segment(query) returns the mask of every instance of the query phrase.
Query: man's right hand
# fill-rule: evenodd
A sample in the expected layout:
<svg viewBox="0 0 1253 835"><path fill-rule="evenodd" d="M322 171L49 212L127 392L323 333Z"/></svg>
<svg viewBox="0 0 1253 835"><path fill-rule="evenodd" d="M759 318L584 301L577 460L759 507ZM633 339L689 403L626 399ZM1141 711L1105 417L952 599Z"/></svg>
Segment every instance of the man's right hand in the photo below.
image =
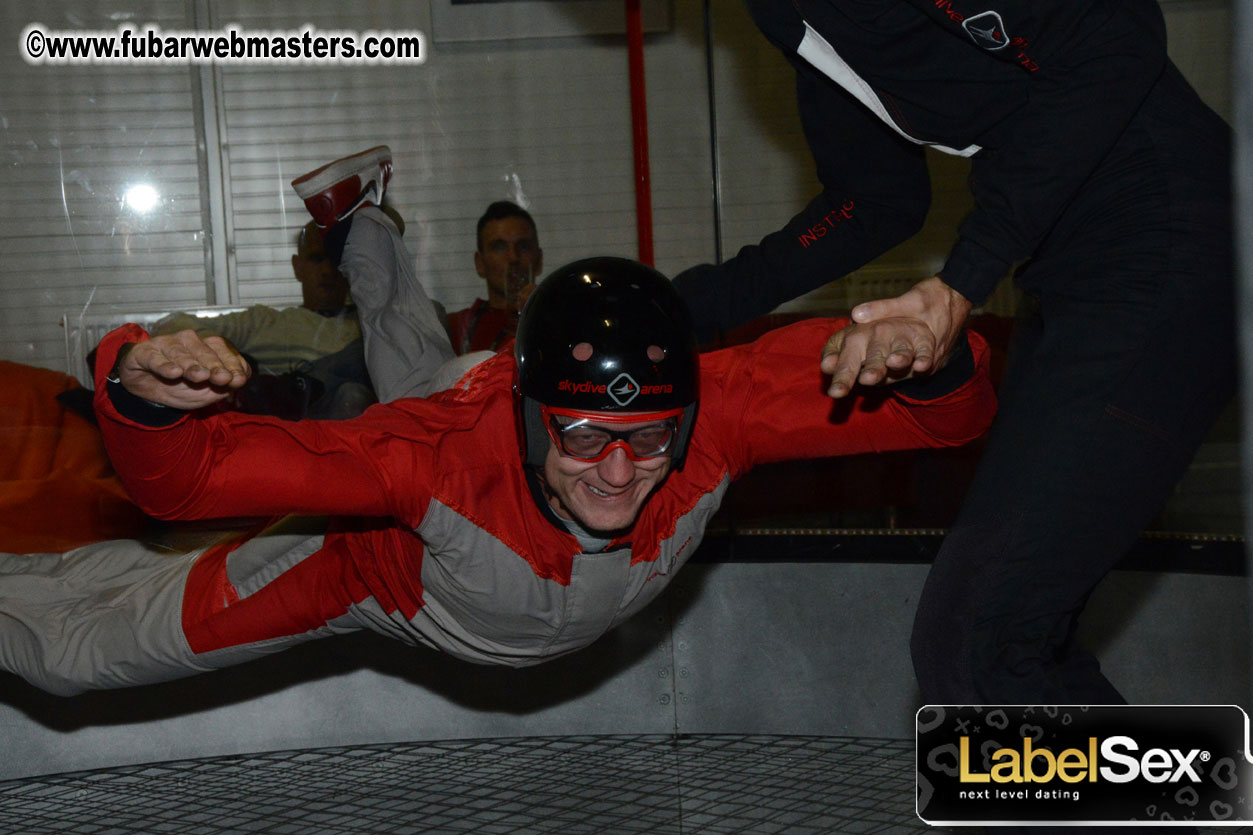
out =
<svg viewBox="0 0 1253 835"><path fill-rule="evenodd" d="M934 335L926 323L918 319L903 317L891 317L867 323L851 323L831 336L823 348L820 366L823 372L832 376L827 391L828 396L838 399L851 393L855 384L870 386L891 384L914 376L918 361L922 359L931 360L936 348Z"/></svg>
<svg viewBox="0 0 1253 835"><path fill-rule="evenodd" d="M124 347L113 370L123 386L132 394L155 403L185 410L193 410L218 403L245 384L251 372L243 357L227 340L217 336L201 337L191 330L160 336Z"/></svg>
<svg viewBox="0 0 1253 835"><path fill-rule="evenodd" d="M934 336L934 349L913 356L911 369L918 374L933 372L944 365L961 335L973 305L962 294L950 287L937 275L918 283L905 293L897 297L867 302L858 305L851 311L851 317L857 324L868 324L892 317L914 318L927 324Z"/></svg>

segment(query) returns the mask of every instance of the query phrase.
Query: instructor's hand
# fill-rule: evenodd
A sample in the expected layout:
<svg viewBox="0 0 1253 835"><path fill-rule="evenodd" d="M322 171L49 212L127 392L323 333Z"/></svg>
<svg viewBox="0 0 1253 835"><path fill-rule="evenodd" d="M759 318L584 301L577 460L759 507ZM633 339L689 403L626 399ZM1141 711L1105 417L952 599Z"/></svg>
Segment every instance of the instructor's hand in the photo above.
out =
<svg viewBox="0 0 1253 835"><path fill-rule="evenodd" d="M915 318L893 317L866 324L851 324L833 334L822 350L821 370L833 376L826 392L833 398L845 397L856 383L867 385L887 384L912 377L919 359L932 357L936 348L934 337L927 324Z"/></svg>
<svg viewBox="0 0 1253 835"><path fill-rule="evenodd" d="M922 281L905 293L894 298L868 302L856 306L852 312L853 321L862 324L875 322L892 317L908 317L922 321L928 326L934 337L934 350L914 355L911 360L913 372L920 374L931 372L943 367L962 332L972 306L967 299L936 276Z"/></svg>
<svg viewBox="0 0 1253 835"><path fill-rule="evenodd" d="M173 334L158 336L144 342L134 343L119 359L115 369L121 385L134 395L159 404L186 410L192 410L215 404L224 399L246 382L251 372L247 363L236 349L222 337L214 336L200 337L190 329Z"/></svg>

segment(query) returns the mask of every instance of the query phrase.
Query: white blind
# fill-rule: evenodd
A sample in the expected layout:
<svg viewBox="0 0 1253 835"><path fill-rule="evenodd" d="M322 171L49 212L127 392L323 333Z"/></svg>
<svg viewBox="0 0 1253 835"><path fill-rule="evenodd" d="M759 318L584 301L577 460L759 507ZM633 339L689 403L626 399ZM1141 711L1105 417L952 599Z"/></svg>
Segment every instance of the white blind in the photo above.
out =
<svg viewBox="0 0 1253 835"><path fill-rule="evenodd" d="M220 73L235 250L235 301L288 301L297 295L287 261L295 234L308 217L288 184L292 178L336 157L378 144L389 144L396 159L390 199L407 222L406 238L418 261L418 272L428 291L453 311L483 294L483 283L473 270L474 225L490 201L509 198L526 206L536 218L547 269L589 254L636 255L635 207L626 54L621 36L544 38L448 43L431 30L426 4L365 4L311 3L279 13L253 4L223 3L214 5L215 25L230 20L257 29L286 29L308 21L323 29L422 29L432 49L425 65L400 68L318 66L292 70L235 66ZM690 60L692 48L671 35L650 39L648 61L662 63L677 50ZM662 141L654 150L654 167L666 172L667 148L674 144ZM662 188L662 210L676 200ZM709 213L707 189L701 210Z"/></svg>
<svg viewBox="0 0 1253 835"><path fill-rule="evenodd" d="M0 357L50 367L62 367L61 314L201 307L206 304L293 303L300 297L289 266L297 231L307 218L288 181L336 157L385 142L396 154L392 200L408 222L407 236L428 292L454 310L483 293L473 269L474 223L489 202L504 198L524 203L537 218L547 269L590 254L637 254L627 51L622 35L541 37L445 43L433 27L430 2L288 0L259 4L235 0L50 0L31 13L12 3L0 8L0 30L10 47L0 51L0 117L5 157L0 186ZM712 0L723 255L776 229L819 189L796 116L793 71L752 25L740 0ZM429 61L399 69L321 64L289 68L257 65L27 66L16 48L19 33L33 21L53 29L114 30L124 21L176 30L218 28L232 22L254 31L295 29L308 22L323 30L419 30L428 34ZM675 2L671 28L645 37L656 265L668 274L715 258L712 172L702 4ZM922 234L852 276L790 307L839 308L930 274L942 263L968 205L964 160L934 159L932 214ZM1173 57L1220 112L1227 111L1231 0L1191 0L1166 5ZM144 215L123 206L128 187L148 182L160 194L156 210ZM489 16L495 3L473 7Z"/></svg>
<svg viewBox="0 0 1253 835"><path fill-rule="evenodd" d="M53 368L64 366L60 318L66 310L96 311L149 305L157 298L164 304L201 304L205 294L205 268L191 75L188 67L34 66L25 64L17 50L19 33L33 21L54 29L115 30L121 22L152 23L172 29L187 29L186 3L153 1L119 7L77 2L44 2L37 6L6 4L0 10L0 26L6 46L0 53L0 71L5 79L0 97L0 125L3 129L4 157L0 187L0 358ZM159 195L156 209L144 214L123 204L128 188L148 183Z"/></svg>

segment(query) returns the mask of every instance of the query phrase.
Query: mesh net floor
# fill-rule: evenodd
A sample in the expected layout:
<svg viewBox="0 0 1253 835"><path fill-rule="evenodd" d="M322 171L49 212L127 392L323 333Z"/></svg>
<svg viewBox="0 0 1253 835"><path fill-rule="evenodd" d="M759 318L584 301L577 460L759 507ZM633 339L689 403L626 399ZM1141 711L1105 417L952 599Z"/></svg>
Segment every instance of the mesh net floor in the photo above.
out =
<svg viewBox="0 0 1253 835"><path fill-rule="evenodd" d="M790 833L895 833L935 831L914 817L914 745L912 740L745 735L659 735L497 739L394 744L278 752L180 761L62 774L0 783L0 833L178 833L184 835L227 833L389 833Z"/></svg>
<svg viewBox="0 0 1253 835"><path fill-rule="evenodd" d="M856 833L926 831L913 813L914 754L913 741L810 737L719 735L673 737L662 735L499 739L376 745L221 757L64 774L0 783L0 833L178 833L184 835L215 833L455 833Z"/></svg>

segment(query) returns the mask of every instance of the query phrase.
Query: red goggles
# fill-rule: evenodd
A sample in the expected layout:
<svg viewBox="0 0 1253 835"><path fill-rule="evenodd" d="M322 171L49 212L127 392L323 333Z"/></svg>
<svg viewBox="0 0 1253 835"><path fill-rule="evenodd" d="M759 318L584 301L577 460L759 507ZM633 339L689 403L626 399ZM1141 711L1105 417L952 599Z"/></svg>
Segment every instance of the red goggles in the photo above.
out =
<svg viewBox="0 0 1253 835"><path fill-rule="evenodd" d="M541 406L543 420L552 441L564 456L583 462L592 463L604 460L614 448L622 448L630 460L640 461L671 455L683 413L683 408L659 412L626 414L604 413L592 413ZM617 430L603 424L633 424L632 428Z"/></svg>

